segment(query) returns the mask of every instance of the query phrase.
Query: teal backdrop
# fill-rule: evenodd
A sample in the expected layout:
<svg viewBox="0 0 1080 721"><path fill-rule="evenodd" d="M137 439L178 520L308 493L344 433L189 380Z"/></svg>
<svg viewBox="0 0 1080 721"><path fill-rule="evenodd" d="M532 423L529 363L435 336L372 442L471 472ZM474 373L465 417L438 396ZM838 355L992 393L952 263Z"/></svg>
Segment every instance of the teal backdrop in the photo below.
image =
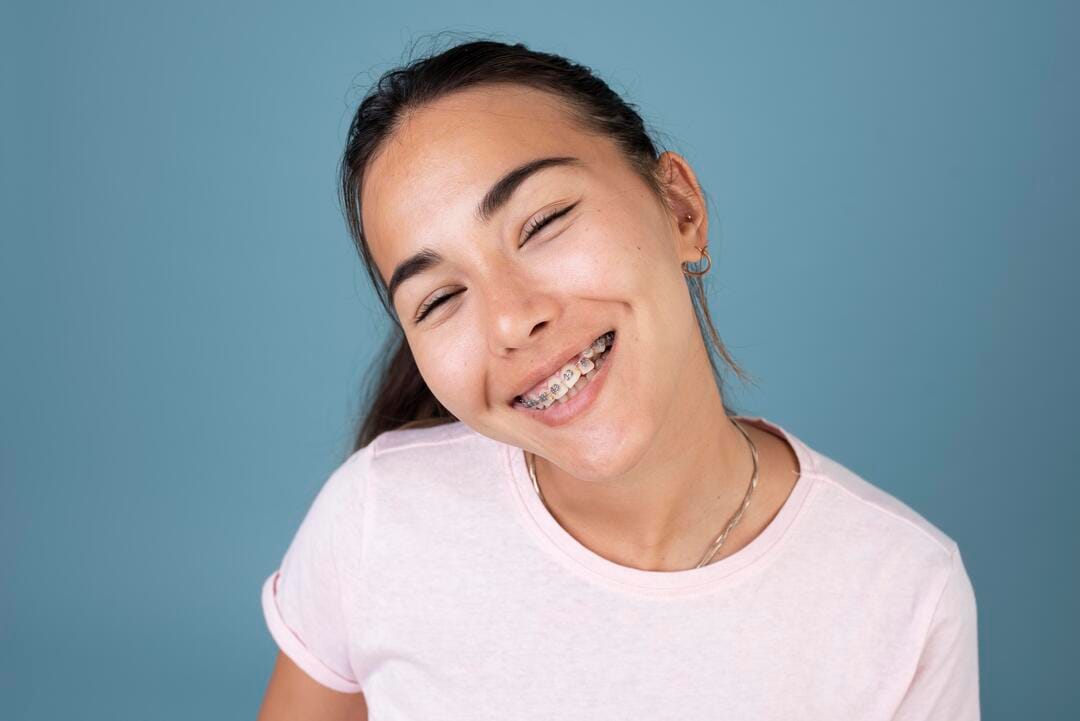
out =
<svg viewBox="0 0 1080 721"><path fill-rule="evenodd" d="M775 420L914 508L959 542L978 598L984 719L1076 719L1078 644L1077 332L1080 201L1079 5L1047 2L602 2L490 3L21 2L0 8L1 409L0 719L254 719L277 651L264 625L258 596L319 487L351 446L364 373L389 328L343 226L334 175L351 113L370 81L414 52L467 36L519 41L589 64L640 109L662 145L689 158L710 199L714 268L707 285L717 325L736 358L759 379L757 387L734 387L737 408Z"/></svg>

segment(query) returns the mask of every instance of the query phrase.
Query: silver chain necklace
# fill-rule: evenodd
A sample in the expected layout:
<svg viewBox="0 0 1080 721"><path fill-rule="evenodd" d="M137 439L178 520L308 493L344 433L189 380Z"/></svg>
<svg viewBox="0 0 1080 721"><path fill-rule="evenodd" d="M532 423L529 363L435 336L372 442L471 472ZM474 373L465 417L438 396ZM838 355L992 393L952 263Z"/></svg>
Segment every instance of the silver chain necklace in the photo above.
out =
<svg viewBox="0 0 1080 721"><path fill-rule="evenodd" d="M738 523L749 504L753 492L757 485L759 466L758 456L756 446L748 434L738 422L729 417L729 419L746 439L750 447L753 459L753 472L747 492L740 507L730 520L725 528L716 539L696 567L699 568L708 564L722 546L728 534ZM554 514L548 505L539 487L535 470L535 463L533 454L524 451L529 473L534 489L542 502L554 518Z"/></svg>

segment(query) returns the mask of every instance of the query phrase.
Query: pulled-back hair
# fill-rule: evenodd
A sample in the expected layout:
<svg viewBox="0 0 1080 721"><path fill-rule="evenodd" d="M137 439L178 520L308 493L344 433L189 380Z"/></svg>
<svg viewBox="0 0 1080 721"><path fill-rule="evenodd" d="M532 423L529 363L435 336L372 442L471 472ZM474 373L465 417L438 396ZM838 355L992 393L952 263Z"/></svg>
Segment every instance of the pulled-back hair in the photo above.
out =
<svg viewBox="0 0 1080 721"><path fill-rule="evenodd" d="M585 131L610 137L662 204L672 210L659 171L657 148L634 105L624 100L588 68L555 54L531 50L521 43L509 44L492 40L471 40L416 60L382 74L361 100L350 125L340 167L340 200L350 233L384 308L395 324L369 372L364 409L356 433L353 451L361 449L386 430L456 421L431 392L419 372L383 280L375 264L362 226L361 191L368 165L410 112L456 91L483 85L514 84L551 93L563 101L574 119ZM686 280L726 412L732 415L716 355L746 383L749 378L727 351L712 322L701 277L687 276Z"/></svg>

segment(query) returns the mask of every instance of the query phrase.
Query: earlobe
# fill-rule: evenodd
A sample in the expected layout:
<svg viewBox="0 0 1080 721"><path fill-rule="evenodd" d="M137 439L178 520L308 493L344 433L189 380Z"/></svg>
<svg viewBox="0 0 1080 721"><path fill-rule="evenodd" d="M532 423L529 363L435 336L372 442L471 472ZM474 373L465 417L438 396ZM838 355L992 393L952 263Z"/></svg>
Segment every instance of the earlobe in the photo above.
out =
<svg viewBox="0 0 1080 721"><path fill-rule="evenodd" d="M703 273L689 273L693 275L703 275L711 266L711 262L705 249L708 242L704 235L702 224L704 220L691 212L685 212L677 222L678 228L677 241L679 245L680 258L683 262L684 270L686 265L703 261L709 264Z"/></svg>

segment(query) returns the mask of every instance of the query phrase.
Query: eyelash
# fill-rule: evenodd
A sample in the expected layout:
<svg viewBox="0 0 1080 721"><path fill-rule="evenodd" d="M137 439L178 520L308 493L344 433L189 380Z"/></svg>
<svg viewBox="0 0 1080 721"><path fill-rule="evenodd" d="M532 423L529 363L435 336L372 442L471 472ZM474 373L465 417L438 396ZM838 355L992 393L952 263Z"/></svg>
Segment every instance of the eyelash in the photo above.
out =
<svg viewBox="0 0 1080 721"><path fill-rule="evenodd" d="M437 297L426 303L420 308L414 321L418 323L421 321L436 307L444 302L463 291L455 291L457 292L442 295Z"/></svg>
<svg viewBox="0 0 1080 721"><path fill-rule="evenodd" d="M524 241L518 246L521 247L538 231L552 221L566 214L577 205L579 201L576 202L560 210L551 213L538 219L526 228Z"/></svg>
<svg viewBox="0 0 1080 721"><path fill-rule="evenodd" d="M525 240L518 246L521 247L536 233L549 223L564 215L574 208L580 201L576 202L560 210L552 212L529 224L525 232ZM441 295L424 304L417 312L414 322L419 323L431 312L445 301L464 291L457 291L452 293Z"/></svg>

